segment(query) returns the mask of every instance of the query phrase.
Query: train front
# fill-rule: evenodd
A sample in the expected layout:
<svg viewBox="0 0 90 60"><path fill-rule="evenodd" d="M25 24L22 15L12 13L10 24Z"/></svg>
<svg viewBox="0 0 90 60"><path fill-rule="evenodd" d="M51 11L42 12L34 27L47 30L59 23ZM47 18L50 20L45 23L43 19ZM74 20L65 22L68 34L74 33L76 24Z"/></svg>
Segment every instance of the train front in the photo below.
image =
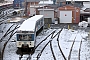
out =
<svg viewBox="0 0 90 60"><path fill-rule="evenodd" d="M34 33L32 31L32 33L27 31L21 32L18 31L16 35L17 36L17 40L16 44L17 42L17 47L20 48L34 48Z"/></svg>

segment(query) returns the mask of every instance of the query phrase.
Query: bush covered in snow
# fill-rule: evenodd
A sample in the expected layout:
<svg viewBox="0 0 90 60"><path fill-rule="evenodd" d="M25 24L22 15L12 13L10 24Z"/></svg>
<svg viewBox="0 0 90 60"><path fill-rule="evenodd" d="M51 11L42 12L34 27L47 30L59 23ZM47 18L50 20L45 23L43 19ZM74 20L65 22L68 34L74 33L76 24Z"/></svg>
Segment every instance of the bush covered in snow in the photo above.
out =
<svg viewBox="0 0 90 60"><path fill-rule="evenodd" d="M84 21L80 22L79 22L78 26L81 27L87 27L88 26L88 22Z"/></svg>

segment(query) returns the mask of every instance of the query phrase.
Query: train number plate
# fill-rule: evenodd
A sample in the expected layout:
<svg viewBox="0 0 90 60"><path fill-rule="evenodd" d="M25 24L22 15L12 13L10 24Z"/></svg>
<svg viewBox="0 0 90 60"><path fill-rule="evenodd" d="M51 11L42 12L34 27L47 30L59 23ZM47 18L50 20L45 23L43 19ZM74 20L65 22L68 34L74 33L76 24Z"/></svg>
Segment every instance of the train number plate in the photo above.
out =
<svg viewBox="0 0 90 60"><path fill-rule="evenodd" d="M26 42L23 43L26 44Z"/></svg>

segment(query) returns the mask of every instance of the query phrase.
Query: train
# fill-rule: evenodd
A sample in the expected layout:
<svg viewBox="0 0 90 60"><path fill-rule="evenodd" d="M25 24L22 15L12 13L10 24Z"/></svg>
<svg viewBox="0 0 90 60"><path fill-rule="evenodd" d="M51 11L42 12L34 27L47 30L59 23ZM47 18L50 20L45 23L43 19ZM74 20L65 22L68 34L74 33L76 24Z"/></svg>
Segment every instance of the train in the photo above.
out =
<svg viewBox="0 0 90 60"><path fill-rule="evenodd" d="M24 9L23 8L21 9L13 9L15 10L11 13L14 15L16 15L21 14L22 10L24 13ZM22 14L24 14L23 12Z"/></svg>
<svg viewBox="0 0 90 60"><path fill-rule="evenodd" d="M37 32L41 30L42 30L42 29L44 25L43 19L43 15L36 15L34 16L30 18L29 18L23 22L17 30L16 35L17 39L16 46L17 44L17 48L29 48L34 49L36 40Z"/></svg>

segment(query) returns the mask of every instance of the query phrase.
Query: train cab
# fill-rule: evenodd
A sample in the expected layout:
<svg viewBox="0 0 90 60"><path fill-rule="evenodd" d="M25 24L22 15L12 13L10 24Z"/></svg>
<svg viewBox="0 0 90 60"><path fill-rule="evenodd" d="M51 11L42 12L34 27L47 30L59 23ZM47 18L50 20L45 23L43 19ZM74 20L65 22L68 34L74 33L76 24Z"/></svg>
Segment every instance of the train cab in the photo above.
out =
<svg viewBox="0 0 90 60"><path fill-rule="evenodd" d="M34 33L29 33L25 31L25 32L21 33L19 32L17 33L17 46L18 48L31 48L31 47L34 47ZM26 32L26 33L25 32Z"/></svg>

